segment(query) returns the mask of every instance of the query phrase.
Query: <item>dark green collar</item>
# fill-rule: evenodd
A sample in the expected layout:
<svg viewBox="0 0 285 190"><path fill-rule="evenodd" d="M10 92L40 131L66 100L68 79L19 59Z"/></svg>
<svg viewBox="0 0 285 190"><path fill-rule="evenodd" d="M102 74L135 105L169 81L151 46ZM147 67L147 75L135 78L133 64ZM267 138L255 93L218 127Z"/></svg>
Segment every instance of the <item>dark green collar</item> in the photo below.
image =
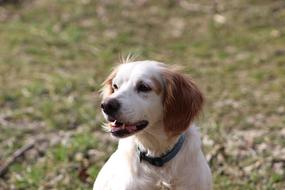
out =
<svg viewBox="0 0 285 190"><path fill-rule="evenodd" d="M163 155L159 157L153 157L147 156L147 152L145 151L141 151L138 146L138 156L141 163L142 161L143 160L148 162L152 165L159 167L161 167L167 162L174 158L180 150L185 140L185 134L182 134L179 139L177 143L175 145L170 151Z"/></svg>

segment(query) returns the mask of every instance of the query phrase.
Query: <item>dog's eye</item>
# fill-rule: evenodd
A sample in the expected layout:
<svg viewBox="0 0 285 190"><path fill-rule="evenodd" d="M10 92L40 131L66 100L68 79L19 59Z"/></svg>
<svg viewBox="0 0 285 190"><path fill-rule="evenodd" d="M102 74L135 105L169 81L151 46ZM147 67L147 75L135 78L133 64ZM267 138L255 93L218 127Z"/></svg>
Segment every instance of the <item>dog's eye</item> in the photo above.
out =
<svg viewBox="0 0 285 190"><path fill-rule="evenodd" d="M112 87L115 91L116 90L118 89L118 86L115 84L113 84Z"/></svg>
<svg viewBox="0 0 285 190"><path fill-rule="evenodd" d="M152 90L151 87L150 88L147 84L141 83L137 85L137 91L140 92L148 92Z"/></svg>

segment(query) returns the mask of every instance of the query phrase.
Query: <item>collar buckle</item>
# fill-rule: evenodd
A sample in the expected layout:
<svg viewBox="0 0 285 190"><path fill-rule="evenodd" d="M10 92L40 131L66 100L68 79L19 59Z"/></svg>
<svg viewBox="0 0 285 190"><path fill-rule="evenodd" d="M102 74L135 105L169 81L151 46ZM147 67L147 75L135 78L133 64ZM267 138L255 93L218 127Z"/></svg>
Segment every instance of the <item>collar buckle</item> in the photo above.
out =
<svg viewBox="0 0 285 190"><path fill-rule="evenodd" d="M138 153L139 161L142 162L143 158L146 157L146 152L142 151L140 151L139 147L138 150L137 149Z"/></svg>

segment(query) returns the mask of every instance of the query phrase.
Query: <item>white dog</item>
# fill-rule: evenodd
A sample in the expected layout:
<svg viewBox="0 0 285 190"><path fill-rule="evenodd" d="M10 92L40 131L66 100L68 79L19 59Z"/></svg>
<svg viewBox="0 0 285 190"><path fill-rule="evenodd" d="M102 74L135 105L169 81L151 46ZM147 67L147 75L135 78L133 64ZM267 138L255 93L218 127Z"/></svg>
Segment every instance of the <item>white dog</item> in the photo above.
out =
<svg viewBox="0 0 285 190"><path fill-rule="evenodd" d="M99 173L94 185L93 190L158 190L162 189L177 190L208 190L212 189L211 172L201 149L201 142L199 132L192 122L201 109L203 102L203 98L201 93L193 81L186 76L168 68L165 64L152 61L138 61L119 65L110 75L104 83L103 93L103 101L101 105L105 118L109 121L107 128L113 136L120 138L118 148L110 158Z"/></svg>

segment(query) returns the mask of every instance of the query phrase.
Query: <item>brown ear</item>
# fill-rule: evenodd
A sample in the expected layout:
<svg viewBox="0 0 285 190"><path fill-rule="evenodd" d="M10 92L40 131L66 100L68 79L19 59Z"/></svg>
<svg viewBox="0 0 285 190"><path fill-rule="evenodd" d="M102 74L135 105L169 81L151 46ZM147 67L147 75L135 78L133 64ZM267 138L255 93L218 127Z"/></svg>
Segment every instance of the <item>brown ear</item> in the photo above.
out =
<svg viewBox="0 0 285 190"><path fill-rule="evenodd" d="M172 71L168 70L164 70L163 74L165 82L165 91L163 101L164 109L164 113L163 120L166 132L172 136L179 135L188 128L193 120L198 114L202 107L203 101L203 97L201 92L190 78L177 72Z"/></svg>
<svg viewBox="0 0 285 190"><path fill-rule="evenodd" d="M112 84L113 78L116 76L118 68L117 66L106 79L102 84L101 94L103 98L103 99L112 94L114 91L112 87Z"/></svg>

